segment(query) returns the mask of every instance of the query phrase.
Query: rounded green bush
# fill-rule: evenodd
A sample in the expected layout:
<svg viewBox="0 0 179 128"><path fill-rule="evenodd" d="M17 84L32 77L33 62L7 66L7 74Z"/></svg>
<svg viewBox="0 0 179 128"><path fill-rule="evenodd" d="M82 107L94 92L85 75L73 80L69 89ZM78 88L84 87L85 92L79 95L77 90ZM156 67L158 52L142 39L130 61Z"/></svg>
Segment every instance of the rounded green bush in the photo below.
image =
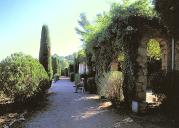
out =
<svg viewBox="0 0 179 128"><path fill-rule="evenodd" d="M102 75L96 80L97 86L97 90L100 96L101 96L113 101L116 100L114 101L118 101L120 102L124 100L122 85L123 83L123 77L122 72L116 71L111 71L107 73L103 73L103 75Z"/></svg>
<svg viewBox="0 0 179 128"><path fill-rule="evenodd" d="M76 73L75 76L75 85L77 85L80 81L80 74Z"/></svg>
<svg viewBox="0 0 179 128"><path fill-rule="evenodd" d="M34 96L38 94L44 90L50 85L49 80L48 74L47 73L43 67L39 62L39 61L28 55L25 55L21 53L15 53L1 61L0 66L0 87L4 93L6 95L16 101L22 101L26 99Z"/></svg>

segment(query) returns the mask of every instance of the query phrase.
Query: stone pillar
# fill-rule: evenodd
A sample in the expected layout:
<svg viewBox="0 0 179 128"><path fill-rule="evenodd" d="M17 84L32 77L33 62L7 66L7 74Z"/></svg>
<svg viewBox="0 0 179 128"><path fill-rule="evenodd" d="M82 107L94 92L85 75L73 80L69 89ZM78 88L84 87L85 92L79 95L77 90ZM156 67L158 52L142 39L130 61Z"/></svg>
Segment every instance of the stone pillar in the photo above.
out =
<svg viewBox="0 0 179 128"><path fill-rule="evenodd" d="M139 104L139 112L142 113L144 112L147 104L146 103L146 94L147 78L147 53L146 44L141 44L138 49L138 53L137 60L136 60L138 68L137 67L136 80L135 95L135 99L133 100L136 100Z"/></svg>
<svg viewBox="0 0 179 128"><path fill-rule="evenodd" d="M176 40L175 43L175 70L178 70L179 72L179 40Z"/></svg>
<svg viewBox="0 0 179 128"><path fill-rule="evenodd" d="M160 43L159 41L162 55L162 70L166 70L167 72L168 68L168 48L166 42L162 40Z"/></svg>

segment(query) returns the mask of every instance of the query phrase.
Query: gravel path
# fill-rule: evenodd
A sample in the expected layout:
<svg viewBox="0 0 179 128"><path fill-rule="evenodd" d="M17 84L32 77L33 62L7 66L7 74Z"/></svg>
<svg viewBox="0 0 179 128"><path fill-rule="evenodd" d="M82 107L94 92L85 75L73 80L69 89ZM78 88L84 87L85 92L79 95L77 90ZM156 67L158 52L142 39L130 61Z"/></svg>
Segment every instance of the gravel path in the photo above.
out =
<svg viewBox="0 0 179 128"><path fill-rule="evenodd" d="M25 122L25 128L112 128L112 125L113 127L116 122L117 126L114 128L141 128L141 126L133 121L130 120L127 116L119 114L115 109L106 109L105 107L109 105L108 103L103 103L99 100L97 95L86 94L78 93L74 93L74 89L73 85L75 85L67 79L63 78L54 84L52 86L49 90L51 94L48 97L48 106L32 115L32 117ZM117 122L121 121L121 123L117 123Z"/></svg>

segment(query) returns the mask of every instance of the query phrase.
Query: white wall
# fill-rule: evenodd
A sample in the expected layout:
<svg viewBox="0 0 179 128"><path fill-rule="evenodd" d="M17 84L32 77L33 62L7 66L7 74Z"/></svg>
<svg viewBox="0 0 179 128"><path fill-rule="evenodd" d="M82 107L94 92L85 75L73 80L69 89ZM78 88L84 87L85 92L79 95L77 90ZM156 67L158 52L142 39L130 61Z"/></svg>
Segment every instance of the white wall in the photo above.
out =
<svg viewBox="0 0 179 128"><path fill-rule="evenodd" d="M84 63L80 63L79 66L79 74L83 74L88 72L88 68L86 64Z"/></svg>

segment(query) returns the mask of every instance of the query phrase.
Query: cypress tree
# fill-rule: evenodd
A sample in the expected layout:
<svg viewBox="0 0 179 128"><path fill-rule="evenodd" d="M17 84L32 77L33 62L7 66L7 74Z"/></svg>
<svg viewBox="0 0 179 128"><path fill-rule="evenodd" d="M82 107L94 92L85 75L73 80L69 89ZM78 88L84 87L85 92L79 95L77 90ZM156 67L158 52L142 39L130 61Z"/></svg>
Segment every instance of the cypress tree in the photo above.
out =
<svg viewBox="0 0 179 128"><path fill-rule="evenodd" d="M53 73L52 66L51 51L50 41L49 36L49 32L48 27L47 25L43 25L42 28L41 35L40 48L39 57L39 61L44 67L46 71L47 72L50 79L51 81Z"/></svg>
<svg viewBox="0 0 179 128"><path fill-rule="evenodd" d="M52 57L52 65L53 71L53 75L58 74L60 77L61 73L61 69L60 64L59 56L55 55Z"/></svg>

